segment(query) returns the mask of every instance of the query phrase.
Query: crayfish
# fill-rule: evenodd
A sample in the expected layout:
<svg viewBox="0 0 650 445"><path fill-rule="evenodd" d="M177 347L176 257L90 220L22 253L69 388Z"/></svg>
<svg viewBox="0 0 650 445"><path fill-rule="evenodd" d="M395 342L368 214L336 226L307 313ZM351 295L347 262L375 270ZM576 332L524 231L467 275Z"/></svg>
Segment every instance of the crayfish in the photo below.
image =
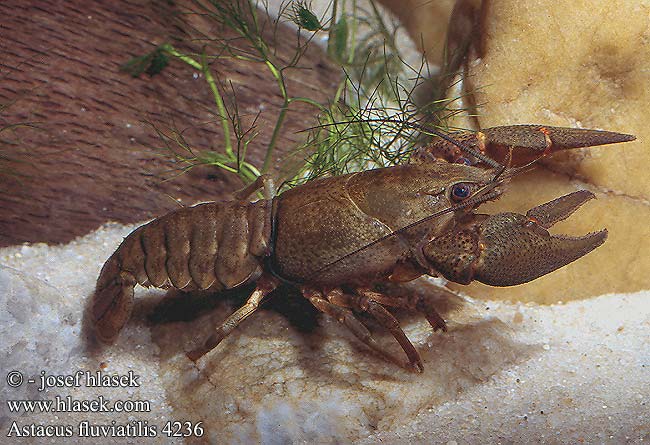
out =
<svg viewBox="0 0 650 445"><path fill-rule="evenodd" d="M135 285L175 288L186 291L199 289L224 290L255 282L256 287L244 305L225 320L201 347L187 354L194 362L215 347L259 307L264 298L282 282L292 283L319 310L342 322L358 339L393 362L420 373L423 369L421 358L388 308L405 308L423 313L434 330L446 330L445 322L427 298L413 295L390 296L374 290L374 283L410 281L422 275L440 276L463 285L475 280L494 286L509 286L528 282L574 261L601 245L607 237L606 229L579 237L550 235L547 229L570 214L595 195L582 189L533 208L525 215L506 213L487 215L474 213L481 203L499 198L508 179L542 157L562 149L608 144L633 140L635 136L603 131L521 125L439 135L431 144L416 151L409 164L314 180L275 196L273 182L265 175L236 195L235 201L206 203L173 211L140 227L127 236L101 270L92 304L92 316L99 339L113 341L132 313ZM354 312L366 312L391 333L406 354L407 362L383 350ZM250 196L262 187L265 199L249 202Z"/></svg>

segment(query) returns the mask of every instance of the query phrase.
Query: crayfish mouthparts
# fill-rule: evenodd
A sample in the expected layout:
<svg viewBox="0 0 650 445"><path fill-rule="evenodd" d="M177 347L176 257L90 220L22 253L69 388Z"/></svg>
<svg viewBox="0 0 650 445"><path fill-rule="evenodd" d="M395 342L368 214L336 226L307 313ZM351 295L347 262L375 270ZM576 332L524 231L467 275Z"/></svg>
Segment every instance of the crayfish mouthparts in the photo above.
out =
<svg viewBox="0 0 650 445"><path fill-rule="evenodd" d="M607 237L606 229L579 237L550 234L547 229L557 222L567 218L585 202L595 197L593 193L582 189L531 209L524 215L513 213L501 213L493 215L475 215L458 224L454 231L434 239L424 246L422 252L430 267L444 275L447 279L463 284L469 284L473 279L492 286L509 286L526 283L562 267L578 259L603 244Z"/></svg>

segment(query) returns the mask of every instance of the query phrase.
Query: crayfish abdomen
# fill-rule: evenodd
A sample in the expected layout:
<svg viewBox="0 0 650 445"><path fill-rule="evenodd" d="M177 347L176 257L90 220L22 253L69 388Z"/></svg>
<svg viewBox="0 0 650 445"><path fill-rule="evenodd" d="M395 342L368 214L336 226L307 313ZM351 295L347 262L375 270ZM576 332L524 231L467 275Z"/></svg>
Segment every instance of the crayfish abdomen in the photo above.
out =
<svg viewBox="0 0 650 445"><path fill-rule="evenodd" d="M211 289L218 290L232 288L258 278L262 272L262 259L267 253L270 244L271 226L271 201L261 200L254 203L227 202L221 203L205 203L171 212L140 227L127 236L103 267L98 280L92 309L98 337L105 341L113 341L130 315L133 302L133 289L136 284L161 288L173 287L182 290Z"/></svg>

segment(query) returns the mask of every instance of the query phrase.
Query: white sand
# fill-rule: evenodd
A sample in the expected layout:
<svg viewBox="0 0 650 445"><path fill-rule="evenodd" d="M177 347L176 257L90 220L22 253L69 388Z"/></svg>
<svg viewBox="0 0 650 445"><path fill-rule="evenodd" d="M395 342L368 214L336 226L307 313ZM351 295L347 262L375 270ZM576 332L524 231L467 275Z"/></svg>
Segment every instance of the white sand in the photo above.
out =
<svg viewBox="0 0 650 445"><path fill-rule="evenodd" d="M0 423L4 436L16 425L44 424L72 425L74 437L68 440L78 441L79 422L85 419L101 425L136 423L157 426L157 437L145 443L166 443L171 440L160 431L168 420L201 421L205 438L217 443L338 443L352 441L366 443L516 443L535 441L550 443L638 443L650 441L650 292L606 296L562 305L542 306L468 300L463 309L446 315L451 327L447 334L433 334L420 316L403 318L405 329L426 361L423 375L410 374L368 352L344 328L324 316L313 334L300 333L276 312L262 310L200 363L201 372L183 355L232 310L224 304L192 321L151 325L146 318L163 292L139 290L137 311L114 347L96 350L87 339L82 322L84 305L90 296L101 265L132 227L111 225L67 245L56 247L39 245L0 249L0 300L2 377L15 369L38 380L13 389L3 381ZM108 399L135 399L151 401L151 413L52 413L25 415L10 412L5 400L46 399L69 395L76 399L94 399L101 393ZM139 388L52 388L46 392L37 391L39 373L72 375L79 370L97 371L102 361L106 372L124 374L131 370L140 376ZM116 439L84 439L88 443L110 443ZM12 437L12 443L26 443Z"/></svg>

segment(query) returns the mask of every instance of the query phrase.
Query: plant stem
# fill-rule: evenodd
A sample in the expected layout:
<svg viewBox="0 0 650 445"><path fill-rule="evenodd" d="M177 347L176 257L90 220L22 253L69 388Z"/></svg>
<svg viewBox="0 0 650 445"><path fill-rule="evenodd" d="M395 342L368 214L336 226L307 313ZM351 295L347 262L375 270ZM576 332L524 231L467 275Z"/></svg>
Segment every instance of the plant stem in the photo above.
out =
<svg viewBox="0 0 650 445"><path fill-rule="evenodd" d="M331 17L332 17L328 32L328 56L333 59L333 45L330 43L334 41L334 31L336 27L338 11L338 0L333 0L332 5L332 12Z"/></svg>
<svg viewBox="0 0 650 445"><path fill-rule="evenodd" d="M265 174L268 170L272 161L272 155L279 136L282 125L283 124L290 101L282 73L271 61L267 60L266 64L272 74L276 79L283 99L283 103L274 127L271 139L268 145L261 172Z"/></svg>
<svg viewBox="0 0 650 445"><path fill-rule="evenodd" d="M230 132L228 116L223 100L211 71L207 62L205 52L202 52L202 70L212 93L219 113L219 116L224 133L225 151L229 156L233 157L232 143L230 135Z"/></svg>
<svg viewBox="0 0 650 445"><path fill-rule="evenodd" d="M171 44L165 44L161 46L162 50L184 62L194 68L202 72L211 91L219 114L219 117L224 133L225 152L231 157L233 156L232 144L227 111L224 104L223 99L219 91L216 81L213 77L204 51L201 56L201 63L191 57L178 51Z"/></svg>

